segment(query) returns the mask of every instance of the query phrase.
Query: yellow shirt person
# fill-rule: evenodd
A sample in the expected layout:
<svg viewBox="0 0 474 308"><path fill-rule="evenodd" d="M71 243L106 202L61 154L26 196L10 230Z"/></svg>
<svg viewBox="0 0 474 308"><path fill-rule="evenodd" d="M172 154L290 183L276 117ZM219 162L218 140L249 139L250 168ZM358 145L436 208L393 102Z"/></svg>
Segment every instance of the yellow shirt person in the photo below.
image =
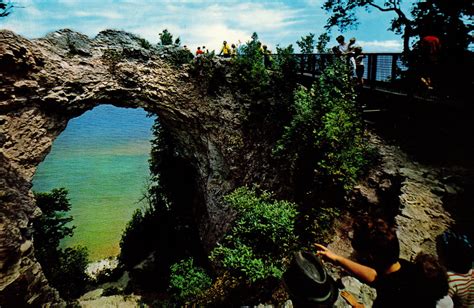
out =
<svg viewBox="0 0 474 308"><path fill-rule="evenodd" d="M231 49L229 45L228 45L226 41L224 41L223 44L222 48L219 54L220 55L221 55L226 58L230 57L231 55Z"/></svg>

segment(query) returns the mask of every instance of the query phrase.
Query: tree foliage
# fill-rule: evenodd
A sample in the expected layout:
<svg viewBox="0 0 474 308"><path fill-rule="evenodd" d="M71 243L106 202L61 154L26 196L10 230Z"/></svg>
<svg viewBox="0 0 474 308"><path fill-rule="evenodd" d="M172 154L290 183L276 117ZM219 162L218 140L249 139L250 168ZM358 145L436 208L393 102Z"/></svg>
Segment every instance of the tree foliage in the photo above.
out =
<svg viewBox="0 0 474 308"><path fill-rule="evenodd" d="M326 24L326 28L329 29L334 26L338 27L340 31L344 31L347 29L354 28L358 25L357 8L376 9L383 12L392 12L396 14L396 18L392 19L390 29L398 34L403 33L404 45L404 50L409 52L409 40L412 35L412 23L401 7L401 0L326 0L322 7L331 14Z"/></svg>
<svg viewBox="0 0 474 308"><path fill-rule="evenodd" d="M411 15L403 10L401 0L326 0L322 7L331 14L326 25L328 29L334 26L338 27L340 31L344 31L350 28L354 28L358 25L357 10L360 8L371 9L375 9L381 12L386 12L395 13L395 18L392 19L389 30L402 35L404 52L407 53L410 51L410 38L420 34L420 29L426 26L426 21L431 26L444 27L454 41L462 37L462 44L467 49L467 45L463 43L468 39L472 40L472 36L469 37L468 33L473 30L471 25L467 26L464 21L472 17L474 8L471 1L467 0L452 1L438 0L419 1L412 4Z"/></svg>
<svg viewBox="0 0 474 308"><path fill-rule="evenodd" d="M413 34L422 37L426 35L435 35L439 37L442 43L442 48L444 56L449 60L455 59L459 61L466 58L465 54L468 49L469 44L474 43L474 37L470 34L474 29L474 23L466 23L465 17L472 16L474 12L474 6L471 1L467 1L463 0L459 1L449 2L441 0L433 0L429 1L416 3L412 7L411 14L414 18L413 25Z"/></svg>
<svg viewBox="0 0 474 308"><path fill-rule="evenodd" d="M176 263L171 266L170 283L170 292L175 296L178 301L183 302L192 298L198 295L211 286L212 280L203 268L195 266L193 258L189 258L179 261L181 262Z"/></svg>
<svg viewBox="0 0 474 308"><path fill-rule="evenodd" d="M170 45L174 45L173 44L178 46L181 44L181 40L179 37L177 38L173 41L173 35L166 29L164 29L159 35L160 40L160 44L164 46Z"/></svg>
<svg viewBox="0 0 474 308"><path fill-rule="evenodd" d="M315 42L314 38L315 34L311 33L309 33L309 34L303 37L301 37L301 39L297 41L297 45L299 46L301 53L306 54L312 54L314 51L315 46Z"/></svg>
<svg viewBox="0 0 474 308"><path fill-rule="evenodd" d="M12 10L14 6L11 2L7 0L8 1L0 0L0 18L3 17L5 17L11 14Z"/></svg>
<svg viewBox="0 0 474 308"><path fill-rule="evenodd" d="M48 193L35 193L36 202L38 207L42 210L43 214L33 222L33 235L35 247L35 256L43 267L43 271L50 284L58 290L62 297L66 299L73 299L83 294L86 285L89 281L89 277L84 273L88 263L88 253L84 247L60 249L60 242L64 237L73 235L74 227L67 225L74 219L66 214L71 209L67 190L63 188L55 189Z"/></svg>
<svg viewBox="0 0 474 308"><path fill-rule="evenodd" d="M225 201L238 212L238 219L234 222L234 226L227 234L222 242L211 252L211 260L218 262L225 269L251 282L273 277L280 279L284 271L284 260L295 246L297 239L295 232L295 220L298 213L295 204L287 201L273 201L271 195L267 192L257 193L255 189L249 189L245 187L241 187L225 197Z"/></svg>
<svg viewBox="0 0 474 308"><path fill-rule="evenodd" d="M295 91L294 96L293 115L290 123L286 126L282 137L278 142L274 151L276 155L281 156L295 166L301 166L305 169L314 170L314 180L343 186L344 188L349 189L361 173L368 160L368 147L364 137L364 131L361 118L356 106L355 93L351 82L347 64L336 58L333 63L329 65L310 90L301 87Z"/></svg>
<svg viewBox="0 0 474 308"><path fill-rule="evenodd" d="M252 34L251 40L239 47L237 58L234 59L235 70L238 74L237 79L239 85L241 89L248 90L252 96L264 96L268 91L270 82L270 78L263 61L263 55L260 48L261 43L256 32Z"/></svg>
<svg viewBox="0 0 474 308"><path fill-rule="evenodd" d="M323 33L318 37L316 48L316 49L318 53L329 53L329 49L327 48L327 44L328 44L331 38L327 32Z"/></svg>

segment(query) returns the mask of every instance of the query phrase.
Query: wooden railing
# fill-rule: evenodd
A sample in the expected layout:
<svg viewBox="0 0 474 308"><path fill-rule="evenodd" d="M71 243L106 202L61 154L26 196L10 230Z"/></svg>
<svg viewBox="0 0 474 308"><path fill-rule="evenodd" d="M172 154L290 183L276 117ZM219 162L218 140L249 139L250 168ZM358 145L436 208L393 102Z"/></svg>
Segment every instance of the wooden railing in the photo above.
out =
<svg viewBox="0 0 474 308"><path fill-rule="evenodd" d="M401 53L364 53L365 56L363 60L364 66L364 78L367 84L373 85L383 83L391 83L398 79L401 73L407 69L401 60ZM319 76L326 67L337 55L331 54L323 54L318 53L314 54L294 54L297 60L298 66L298 72L303 75L315 77Z"/></svg>

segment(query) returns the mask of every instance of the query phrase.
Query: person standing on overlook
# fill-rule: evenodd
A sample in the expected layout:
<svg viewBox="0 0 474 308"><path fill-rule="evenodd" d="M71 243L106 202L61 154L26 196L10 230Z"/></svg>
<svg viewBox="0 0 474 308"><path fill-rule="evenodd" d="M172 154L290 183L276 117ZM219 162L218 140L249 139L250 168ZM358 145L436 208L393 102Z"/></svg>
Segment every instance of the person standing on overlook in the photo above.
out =
<svg viewBox="0 0 474 308"><path fill-rule="evenodd" d="M228 45L226 41L223 41L223 45L219 54L225 58L229 58L231 55L231 49L229 45Z"/></svg>
<svg viewBox="0 0 474 308"><path fill-rule="evenodd" d="M231 47L231 57L235 58L237 55L237 49L235 44L232 44Z"/></svg>
<svg viewBox="0 0 474 308"><path fill-rule="evenodd" d="M441 43L439 38L435 35L431 34L432 31L427 30L424 34L419 42L420 62L421 69L420 72L420 80L429 90L433 90L433 80L436 79L436 74L438 73L440 53L441 51Z"/></svg>
<svg viewBox="0 0 474 308"><path fill-rule="evenodd" d="M199 56L203 54L204 53L202 49L200 49L202 48L198 46L196 52L196 56Z"/></svg>
<svg viewBox="0 0 474 308"><path fill-rule="evenodd" d="M346 42L345 44L345 40L344 36L340 35L336 38L336 40L339 44L338 46L339 52L343 55L347 54L349 51L349 46Z"/></svg>
<svg viewBox="0 0 474 308"><path fill-rule="evenodd" d="M357 46L352 49L354 49L355 69L356 76L357 80L357 85L359 86L363 86L364 80L363 81L364 69L365 69L364 65L363 60L365 56L362 52L362 47L358 46Z"/></svg>
<svg viewBox="0 0 474 308"><path fill-rule="evenodd" d="M268 49L266 45L263 45L262 47L262 51L264 59L264 65L266 69L270 68L271 62L271 51L269 50Z"/></svg>

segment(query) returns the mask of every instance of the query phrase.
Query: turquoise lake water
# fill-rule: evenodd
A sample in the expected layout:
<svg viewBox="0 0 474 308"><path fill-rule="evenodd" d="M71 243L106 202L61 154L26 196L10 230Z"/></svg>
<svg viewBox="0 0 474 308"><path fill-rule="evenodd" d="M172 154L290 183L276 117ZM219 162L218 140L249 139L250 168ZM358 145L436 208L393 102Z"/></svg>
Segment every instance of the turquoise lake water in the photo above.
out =
<svg viewBox="0 0 474 308"><path fill-rule="evenodd" d="M74 218L73 223L76 227L73 237L63 239L62 246L82 245L88 247L90 260L96 260L118 254L121 234L134 211L143 205L138 202L143 194L146 181L149 176L148 163L150 150L151 128L155 119L146 116L144 109L132 109L118 108L111 105L101 105L77 118L71 120L65 130L54 142L50 153L37 169L33 182L33 191L48 191L53 188L66 187L69 191L69 196L72 206L70 213Z"/></svg>

